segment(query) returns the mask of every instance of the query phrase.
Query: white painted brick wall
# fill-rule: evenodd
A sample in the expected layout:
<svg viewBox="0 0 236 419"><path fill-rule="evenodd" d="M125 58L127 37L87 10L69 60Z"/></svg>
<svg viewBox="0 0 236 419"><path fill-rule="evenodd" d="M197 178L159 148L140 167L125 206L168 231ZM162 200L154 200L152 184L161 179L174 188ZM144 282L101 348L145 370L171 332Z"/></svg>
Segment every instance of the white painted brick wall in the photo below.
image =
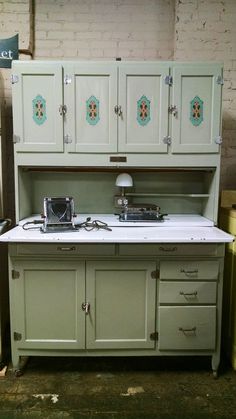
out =
<svg viewBox="0 0 236 419"><path fill-rule="evenodd" d="M173 52L174 6L174 0L99 0L87 0L83 1L69 0L54 2L49 2L45 0L36 0L36 16L35 20L36 30L35 57L39 59L61 57L87 59L114 59L119 56L125 59L137 59L141 60L154 59L171 59ZM59 40L59 44L52 48L50 42L55 39Z"/></svg>
<svg viewBox="0 0 236 419"><path fill-rule="evenodd" d="M174 58L178 60L208 60L224 62L223 110L222 133L223 137L221 178L221 184L222 188L236 189L236 70L236 0L182 0L176 2L175 18L176 22L175 27Z"/></svg>

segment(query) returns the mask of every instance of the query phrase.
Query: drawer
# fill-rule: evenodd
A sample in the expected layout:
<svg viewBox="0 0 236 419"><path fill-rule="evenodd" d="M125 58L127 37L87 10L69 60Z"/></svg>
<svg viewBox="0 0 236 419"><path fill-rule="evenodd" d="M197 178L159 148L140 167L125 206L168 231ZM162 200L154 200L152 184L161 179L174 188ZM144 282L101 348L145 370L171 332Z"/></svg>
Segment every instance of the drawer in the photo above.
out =
<svg viewBox="0 0 236 419"><path fill-rule="evenodd" d="M185 305L194 304L216 304L217 288L216 282L204 282L192 281L194 282L175 281L173 282L168 281L164 282L160 282L159 293L159 300L160 304L187 304Z"/></svg>
<svg viewBox="0 0 236 419"><path fill-rule="evenodd" d="M189 261L185 260L162 260L160 263L160 279L165 280L174 280L172 279L181 280L215 280L218 278L219 270L219 260L200 260L192 261L194 260Z"/></svg>
<svg viewBox="0 0 236 419"><path fill-rule="evenodd" d="M35 255L33 256L42 255L76 255L97 256L115 255L115 245L113 244L68 244L40 244L36 243L31 244L28 243L24 244L17 244L16 249L16 255Z"/></svg>
<svg viewBox="0 0 236 419"><path fill-rule="evenodd" d="M224 256L224 245L211 243L209 244L188 244L119 244L119 254L122 256L143 256L147 255L156 256L174 256L179 255L186 256L190 255L195 256L195 255L212 256Z"/></svg>
<svg viewBox="0 0 236 419"><path fill-rule="evenodd" d="M159 350L215 350L216 334L216 307L201 306L197 307L177 307L174 306L170 307L160 307L159 314Z"/></svg>

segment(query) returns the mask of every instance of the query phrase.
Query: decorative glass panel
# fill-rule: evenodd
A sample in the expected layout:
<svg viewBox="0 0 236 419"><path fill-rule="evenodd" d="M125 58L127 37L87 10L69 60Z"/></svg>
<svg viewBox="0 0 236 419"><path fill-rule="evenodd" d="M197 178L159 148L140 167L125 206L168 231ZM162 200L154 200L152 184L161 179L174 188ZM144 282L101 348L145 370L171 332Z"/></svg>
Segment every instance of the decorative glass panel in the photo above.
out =
<svg viewBox="0 0 236 419"><path fill-rule="evenodd" d="M91 125L96 125L100 119L99 112L99 101L95 96L91 96L86 102L86 118L87 122Z"/></svg>
<svg viewBox="0 0 236 419"><path fill-rule="evenodd" d="M33 107L33 120L37 123L35 124L41 125L45 122L47 118L46 115L46 101L41 95L37 95L32 101Z"/></svg>
<svg viewBox="0 0 236 419"><path fill-rule="evenodd" d="M150 101L147 97L143 95L137 102L137 120L140 125L143 126L147 125L150 120Z"/></svg>
<svg viewBox="0 0 236 419"><path fill-rule="evenodd" d="M197 96L195 96L190 103L191 108L190 111L190 119L191 123L195 126L199 126L203 120L203 101Z"/></svg>

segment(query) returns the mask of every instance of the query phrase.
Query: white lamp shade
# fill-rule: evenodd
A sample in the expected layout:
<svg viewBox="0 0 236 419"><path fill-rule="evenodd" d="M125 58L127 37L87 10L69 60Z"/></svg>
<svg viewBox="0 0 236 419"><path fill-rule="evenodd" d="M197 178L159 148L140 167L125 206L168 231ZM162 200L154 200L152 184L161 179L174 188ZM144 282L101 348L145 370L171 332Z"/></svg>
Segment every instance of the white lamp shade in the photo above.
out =
<svg viewBox="0 0 236 419"><path fill-rule="evenodd" d="M133 185L133 180L131 176L127 173L121 173L123 174L119 174L116 179L116 186L125 187L132 187Z"/></svg>

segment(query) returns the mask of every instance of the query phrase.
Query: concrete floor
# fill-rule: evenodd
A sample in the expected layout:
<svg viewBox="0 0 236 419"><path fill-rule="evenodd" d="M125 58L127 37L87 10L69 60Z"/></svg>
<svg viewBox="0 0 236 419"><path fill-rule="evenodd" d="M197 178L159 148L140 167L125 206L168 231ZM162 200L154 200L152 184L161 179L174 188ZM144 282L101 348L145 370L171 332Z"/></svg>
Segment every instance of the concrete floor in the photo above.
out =
<svg viewBox="0 0 236 419"><path fill-rule="evenodd" d="M27 362L24 373L21 377L16 378L9 366L5 377L0 378L0 418L8 419L13 418L42 418L46 419L73 418L114 419L118 418L131 419L144 419L148 418L163 419L227 419L236 418L236 374L226 362L222 363L218 380L213 378L211 370L210 359L197 357L190 358L54 358L32 357Z"/></svg>

